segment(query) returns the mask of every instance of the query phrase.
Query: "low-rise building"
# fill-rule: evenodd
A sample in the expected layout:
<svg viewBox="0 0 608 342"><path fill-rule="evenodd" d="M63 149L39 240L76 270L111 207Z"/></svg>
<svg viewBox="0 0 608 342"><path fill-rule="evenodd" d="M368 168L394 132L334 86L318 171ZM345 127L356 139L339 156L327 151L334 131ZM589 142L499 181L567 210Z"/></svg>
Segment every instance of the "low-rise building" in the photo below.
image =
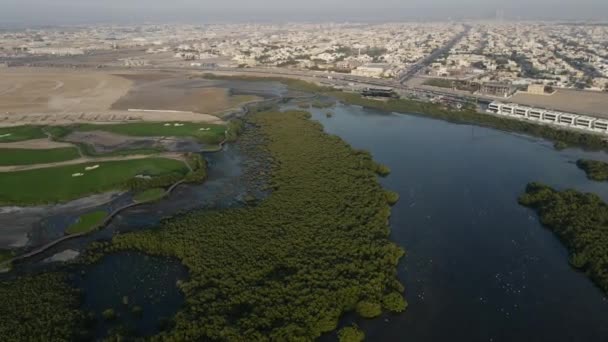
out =
<svg viewBox="0 0 608 342"><path fill-rule="evenodd" d="M371 63L360 66L350 72L355 76L372 77L379 78L383 76L390 68L389 64L377 63Z"/></svg>

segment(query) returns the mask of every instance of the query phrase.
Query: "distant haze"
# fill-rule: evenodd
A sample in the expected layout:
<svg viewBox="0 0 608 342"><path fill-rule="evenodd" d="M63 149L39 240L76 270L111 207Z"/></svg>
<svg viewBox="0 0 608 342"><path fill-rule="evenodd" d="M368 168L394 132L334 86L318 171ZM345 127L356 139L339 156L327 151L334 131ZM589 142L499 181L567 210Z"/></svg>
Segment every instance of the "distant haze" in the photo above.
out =
<svg viewBox="0 0 608 342"><path fill-rule="evenodd" d="M497 10L502 10L505 19L590 20L608 20L608 0L471 0L305 0L301 1L277 0L100 0L0 0L0 26L17 25L41 25L98 23L103 22L128 23L153 22L189 22L193 23L224 22L348 21L394 21L468 19L487 19L495 17Z"/></svg>

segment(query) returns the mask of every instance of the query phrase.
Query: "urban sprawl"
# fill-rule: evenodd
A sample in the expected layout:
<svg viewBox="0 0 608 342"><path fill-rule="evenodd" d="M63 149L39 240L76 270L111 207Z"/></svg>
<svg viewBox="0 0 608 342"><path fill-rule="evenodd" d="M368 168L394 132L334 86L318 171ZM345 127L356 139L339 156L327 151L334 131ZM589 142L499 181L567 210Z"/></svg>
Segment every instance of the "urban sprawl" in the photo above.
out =
<svg viewBox="0 0 608 342"><path fill-rule="evenodd" d="M467 23L301 24L152 25L71 27L0 31L0 67L50 65L54 63L76 67L82 66L82 56L96 67L149 68L191 68L205 70L252 70L280 75L291 74L325 79L324 83L352 89L362 85L394 90L400 96L415 96L452 105L474 101L484 103L481 111L520 116L500 110L498 106L526 106L526 114L535 109L596 119L608 118L608 25L543 22L510 22L493 21ZM594 125L578 124L572 119L572 126L592 129ZM532 119L528 113L521 118Z"/></svg>

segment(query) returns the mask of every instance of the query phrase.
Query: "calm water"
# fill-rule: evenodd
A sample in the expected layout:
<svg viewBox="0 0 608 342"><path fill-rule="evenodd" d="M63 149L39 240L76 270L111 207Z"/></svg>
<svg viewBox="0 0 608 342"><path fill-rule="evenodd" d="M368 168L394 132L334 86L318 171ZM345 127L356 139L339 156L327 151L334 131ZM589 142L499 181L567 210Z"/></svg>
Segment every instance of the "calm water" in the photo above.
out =
<svg viewBox="0 0 608 342"><path fill-rule="evenodd" d="M159 331L159 320L173 317L183 303L184 298L177 286L177 282L187 280L187 269L176 260L149 256L137 253L123 252L104 257L99 263L87 268L85 273L74 277L75 286L84 291L84 300L81 309L85 311L94 313L97 322L95 336L100 338L106 335L109 330L120 328L127 329L140 336L152 334ZM102 316L102 312L108 309L113 309L118 317L114 320L106 321ZM134 314L132 310L138 305L142 310L140 315Z"/></svg>
<svg viewBox="0 0 608 342"><path fill-rule="evenodd" d="M381 182L385 187L400 193L402 199L392 210L392 240L407 249L407 256L399 265L399 275L405 285L409 308L404 315L391 315L370 321L347 317L342 324L354 321L365 330L369 341L608 341L608 300L586 277L569 266L565 249L551 232L541 226L535 212L518 205L517 199L530 181L540 181L558 188L572 188L596 193L608 201L608 184L592 182L573 164L580 157L608 160L608 155L577 150L555 151L549 142L490 129L452 124L421 117L398 114L387 114L350 106L337 106L331 119L325 117L326 110L313 110L315 119L323 123L327 132L339 135L355 147L369 150L377 161L388 165L393 173Z"/></svg>

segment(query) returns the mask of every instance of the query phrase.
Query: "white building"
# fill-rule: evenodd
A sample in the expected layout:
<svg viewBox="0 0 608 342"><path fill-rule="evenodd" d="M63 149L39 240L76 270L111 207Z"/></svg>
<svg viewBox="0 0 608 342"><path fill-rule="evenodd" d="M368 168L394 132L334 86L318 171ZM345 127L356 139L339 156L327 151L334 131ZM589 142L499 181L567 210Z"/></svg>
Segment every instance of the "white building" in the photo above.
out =
<svg viewBox="0 0 608 342"><path fill-rule="evenodd" d="M608 120L582 115L561 112L532 107L525 106L509 103L491 102L488 107L488 111L495 114L504 115L513 118L535 122L539 122L558 126L581 129L583 130L608 134Z"/></svg>

